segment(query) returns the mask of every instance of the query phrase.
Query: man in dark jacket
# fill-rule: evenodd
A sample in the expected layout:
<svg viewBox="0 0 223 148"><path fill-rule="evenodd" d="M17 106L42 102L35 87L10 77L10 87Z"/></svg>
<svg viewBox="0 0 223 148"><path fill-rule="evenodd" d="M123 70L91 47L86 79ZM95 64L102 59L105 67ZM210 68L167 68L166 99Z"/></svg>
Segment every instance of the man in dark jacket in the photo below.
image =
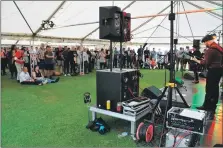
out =
<svg viewBox="0 0 223 148"><path fill-rule="evenodd" d="M143 48L140 44L140 47L137 52L138 54L138 64L140 67L141 69L143 65L143 51L144 53Z"/></svg>
<svg viewBox="0 0 223 148"><path fill-rule="evenodd" d="M147 46L146 49L144 52L144 62L146 62L147 58L151 57L150 56L150 49L149 51Z"/></svg>
<svg viewBox="0 0 223 148"><path fill-rule="evenodd" d="M197 109L203 110L210 111L210 116L211 120L214 116L216 110L219 97L219 86L220 80L223 75L222 59L223 55L223 48L221 47L216 43L215 43L214 39L212 35L206 35L202 40L202 41L208 48L205 53L204 58L203 60L198 60L195 58L191 59L198 63L206 66L208 70L206 81L206 93L204 102L202 106L201 107L197 107Z"/></svg>
<svg viewBox="0 0 223 148"><path fill-rule="evenodd" d="M68 76L66 75L70 76L69 70L71 69L69 69L70 65L70 61L68 57L69 50L66 45L64 48L63 54L62 52L62 56L61 56L64 61L64 69L63 67L64 72L64 76Z"/></svg>
<svg viewBox="0 0 223 148"><path fill-rule="evenodd" d="M117 68L118 58L118 52L116 47L115 46L114 55L113 64L113 68Z"/></svg>
<svg viewBox="0 0 223 148"><path fill-rule="evenodd" d="M87 49L87 52L86 52L88 56L88 72L92 72L93 67L92 66L92 55L89 49Z"/></svg>
<svg viewBox="0 0 223 148"><path fill-rule="evenodd" d="M70 70L70 75L74 76L75 72L75 63L74 59L75 55L75 47L74 46L72 47L71 48L68 52L67 58L69 62Z"/></svg>

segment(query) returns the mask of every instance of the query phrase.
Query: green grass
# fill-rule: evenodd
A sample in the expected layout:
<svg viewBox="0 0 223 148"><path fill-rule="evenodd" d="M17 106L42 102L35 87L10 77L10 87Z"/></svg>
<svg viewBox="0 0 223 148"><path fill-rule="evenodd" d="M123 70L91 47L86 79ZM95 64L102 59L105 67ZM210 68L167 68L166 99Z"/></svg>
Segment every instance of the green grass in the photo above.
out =
<svg viewBox="0 0 223 148"><path fill-rule="evenodd" d="M30 147L39 146L67 146L90 147L110 146L111 147L133 147L136 145L133 140L129 136L119 139L117 134L121 134L117 130L113 130L109 133L103 136L102 136L97 133L89 131L85 127L88 122L87 107L83 101L83 93L87 91L91 93L94 105L96 98L96 82L95 73L94 73L83 76L71 77L61 77L60 83L41 86L22 86L13 80L9 80L7 76L2 77L2 146L15 146L19 147L24 146ZM143 88L153 85L159 87L163 87L164 83L164 71L154 70L142 70L144 78L140 80L140 87ZM106 121L110 122L114 118L103 117Z"/></svg>

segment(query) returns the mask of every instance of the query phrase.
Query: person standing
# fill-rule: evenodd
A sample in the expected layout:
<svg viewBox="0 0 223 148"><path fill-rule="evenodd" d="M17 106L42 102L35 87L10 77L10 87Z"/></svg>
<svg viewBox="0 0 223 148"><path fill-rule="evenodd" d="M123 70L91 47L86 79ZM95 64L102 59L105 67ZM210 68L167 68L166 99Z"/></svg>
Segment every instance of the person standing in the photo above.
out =
<svg viewBox="0 0 223 148"><path fill-rule="evenodd" d="M137 59L136 58L137 56L134 49L131 51L132 67L132 68L136 68L137 64Z"/></svg>
<svg viewBox="0 0 223 148"><path fill-rule="evenodd" d="M105 56L106 56L104 52L104 49L102 48L99 54L99 57L100 69L104 69L105 67Z"/></svg>
<svg viewBox="0 0 223 148"><path fill-rule="evenodd" d="M84 69L84 73L87 74L89 73L89 60L88 62L89 58L88 57L87 50L85 47L83 51L83 55Z"/></svg>
<svg viewBox="0 0 223 148"><path fill-rule="evenodd" d="M31 59L30 60L30 68L32 71L37 64L38 66L38 60L37 59L38 57L36 48L32 48L34 47L32 45L29 51L29 55Z"/></svg>
<svg viewBox="0 0 223 148"><path fill-rule="evenodd" d="M74 60L73 58L74 63L73 72L74 72L73 75L74 76L78 75L78 56L77 49L75 46L74 51Z"/></svg>
<svg viewBox="0 0 223 148"><path fill-rule="evenodd" d="M54 70L54 55L50 46L46 46L46 51L44 55L45 59L45 63L46 77L52 79L53 74Z"/></svg>
<svg viewBox="0 0 223 148"><path fill-rule="evenodd" d="M93 71L95 67L96 55L96 54L93 50L93 49L89 52L91 52L91 67Z"/></svg>
<svg viewBox="0 0 223 148"><path fill-rule="evenodd" d="M186 69L187 63L189 63L191 57L189 56L190 52L190 50L189 46L186 46L186 48L184 52L183 58L184 62L183 63L183 71L187 70Z"/></svg>
<svg viewBox="0 0 223 148"><path fill-rule="evenodd" d="M106 63L105 66L108 70L110 66L110 51L108 50L107 51L106 49L105 54Z"/></svg>
<svg viewBox="0 0 223 148"><path fill-rule="evenodd" d="M153 50L151 52L150 56L150 60L154 59L155 61L156 59L156 54L157 54L155 50L155 48L153 48Z"/></svg>
<svg viewBox="0 0 223 148"><path fill-rule="evenodd" d="M131 55L129 54L131 54L131 50L129 46L127 52L126 50L127 58L127 68L132 68L131 63L132 63L131 59Z"/></svg>
<svg viewBox="0 0 223 148"><path fill-rule="evenodd" d="M202 106L198 107L197 108L197 109L209 111L211 113L210 114L209 118L213 119L217 105L219 97L219 86L220 80L223 75L223 63L222 65L223 57L223 48L216 43L212 35L207 35L202 39L202 43L204 43L208 48L205 53L204 58L205 59L199 60L195 58L192 58L192 60L200 64L205 65L206 65L207 69L208 69L206 81L206 93L204 102Z"/></svg>
<svg viewBox="0 0 223 148"><path fill-rule="evenodd" d="M141 44L140 47L137 52L138 54L138 59L142 59L143 55L143 49Z"/></svg>
<svg viewBox="0 0 223 148"><path fill-rule="evenodd" d="M157 59L158 69L162 69L162 67L163 59L161 50L159 49L157 53Z"/></svg>
<svg viewBox="0 0 223 148"><path fill-rule="evenodd" d="M23 51L18 48L16 48L15 53L15 57L14 57L16 69L17 69L17 80L19 83L19 76L22 70L23 65L24 66Z"/></svg>
<svg viewBox="0 0 223 148"><path fill-rule="evenodd" d="M141 68L143 67L143 49L141 44L140 47L137 52L138 53L138 57L137 60L138 58L137 62L138 61L137 65Z"/></svg>
<svg viewBox="0 0 223 148"><path fill-rule="evenodd" d="M144 52L144 61L147 62L147 58L148 59L150 55L150 50L149 52L148 47L146 47L146 50Z"/></svg>
<svg viewBox="0 0 223 148"><path fill-rule="evenodd" d="M6 50L5 49L1 49L1 75L6 75L6 71L5 71L7 63Z"/></svg>
<svg viewBox="0 0 223 148"><path fill-rule="evenodd" d="M113 66L113 68L117 68L118 60L118 52L116 47L115 46L114 53Z"/></svg>
<svg viewBox="0 0 223 148"><path fill-rule="evenodd" d="M30 58L30 54L28 50L28 48L23 47L22 49L24 52L24 67L27 67L29 73L31 76L31 71Z"/></svg>
<svg viewBox="0 0 223 148"><path fill-rule="evenodd" d="M88 48L86 52L88 56L88 72L92 72L92 55L89 49Z"/></svg>
<svg viewBox="0 0 223 148"><path fill-rule="evenodd" d="M128 52L124 47L123 50L123 68L128 68Z"/></svg>
<svg viewBox="0 0 223 148"><path fill-rule="evenodd" d="M8 54L8 58L9 64L8 62L9 66L9 70L11 74L11 79L17 78L17 72L15 64L15 59L14 61L16 47L17 46L13 45L12 44L11 49Z"/></svg>
<svg viewBox="0 0 223 148"><path fill-rule="evenodd" d="M180 71L184 70L183 69L183 62L184 54L184 50L181 46L179 51L178 49L176 52L176 71L178 71L179 70L179 66L180 64Z"/></svg>
<svg viewBox="0 0 223 148"><path fill-rule="evenodd" d="M37 64L39 67L41 73L45 76L46 76L45 73L45 62L44 55L45 51L44 44L41 44L41 45L37 52L37 58L38 64Z"/></svg>
<svg viewBox="0 0 223 148"><path fill-rule="evenodd" d="M62 58L62 56L63 50L61 46L60 45L57 51L56 50L56 55L57 65L60 73L62 74L63 72L64 62Z"/></svg>
<svg viewBox="0 0 223 148"><path fill-rule="evenodd" d="M70 76L69 71L69 65L70 67L69 63L68 54L69 50L66 45L64 48L63 54L62 52L62 57L64 62L64 66L63 71L64 69L64 76Z"/></svg>
<svg viewBox="0 0 223 148"><path fill-rule="evenodd" d="M72 46L70 51L68 53L68 58L67 56L70 66L70 74L73 76L75 72L75 67L74 63L75 65L74 60L75 52L75 48L76 47Z"/></svg>

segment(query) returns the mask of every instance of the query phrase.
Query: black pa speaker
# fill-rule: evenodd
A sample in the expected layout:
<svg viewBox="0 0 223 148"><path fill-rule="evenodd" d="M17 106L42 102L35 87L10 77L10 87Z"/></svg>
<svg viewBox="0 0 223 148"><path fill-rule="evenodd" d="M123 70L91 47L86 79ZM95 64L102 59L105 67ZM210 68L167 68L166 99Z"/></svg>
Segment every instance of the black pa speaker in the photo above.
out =
<svg viewBox="0 0 223 148"><path fill-rule="evenodd" d="M174 39L174 43L175 45L178 44L178 39Z"/></svg>
<svg viewBox="0 0 223 148"><path fill-rule="evenodd" d="M98 108L105 109L106 109L106 104L107 100L110 100L111 107L111 111L116 111L118 101L119 102L123 102L135 98L133 97L138 97L139 93L139 71L135 69L125 69L119 70L121 69L114 69L111 73L109 68L104 70L97 70L96 75L96 87L97 99L96 103Z"/></svg>
<svg viewBox="0 0 223 148"><path fill-rule="evenodd" d="M141 96L143 96L151 99L155 99L159 98L162 94L162 91L156 87L155 86L151 86L147 88L146 88L142 91Z"/></svg>
<svg viewBox="0 0 223 148"><path fill-rule="evenodd" d="M102 39L107 39L113 41L120 41L121 33L120 23L121 19L121 9L119 7L113 6L108 6L106 7L99 7L99 38Z"/></svg>
<svg viewBox="0 0 223 148"><path fill-rule="evenodd" d="M200 47L200 40L198 40L194 39L193 42L193 47L198 48Z"/></svg>

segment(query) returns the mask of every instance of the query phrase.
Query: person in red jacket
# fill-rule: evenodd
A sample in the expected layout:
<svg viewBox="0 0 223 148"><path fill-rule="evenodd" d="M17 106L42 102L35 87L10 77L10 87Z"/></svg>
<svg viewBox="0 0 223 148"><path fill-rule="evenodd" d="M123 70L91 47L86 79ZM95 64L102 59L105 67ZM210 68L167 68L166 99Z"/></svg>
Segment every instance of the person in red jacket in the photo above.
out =
<svg viewBox="0 0 223 148"><path fill-rule="evenodd" d="M23 58L23 51L18 48L17 48L15 52L15 57L14 57L16 69L17 69L17 80L19 83L19 76L21 72L24 65L24 61L25 62Z"/></svg>
<svg viewBox="0 0 223 148"><path fill-rule="evenodd" d="M151 64L151 69L156 69L156 64L157 66L155 59L153 57L150 64Z"/></svg>
<svg viewBox="0 0 223 148"><path fill-rule="evenodd" d="M208 48L205 53L204 58L203 60L198 60L195 58L191 59L198 63L206 66L208 70L206 81L206 93L204 102L202 106L198 107L197 108L197 109L209 111L211 112L211 117L209 118L213 118L216 110L219 97L219 86L220 80L223 75L223 48L216 43L212 35L206 35L202 40L202 41Z"/></svg>

